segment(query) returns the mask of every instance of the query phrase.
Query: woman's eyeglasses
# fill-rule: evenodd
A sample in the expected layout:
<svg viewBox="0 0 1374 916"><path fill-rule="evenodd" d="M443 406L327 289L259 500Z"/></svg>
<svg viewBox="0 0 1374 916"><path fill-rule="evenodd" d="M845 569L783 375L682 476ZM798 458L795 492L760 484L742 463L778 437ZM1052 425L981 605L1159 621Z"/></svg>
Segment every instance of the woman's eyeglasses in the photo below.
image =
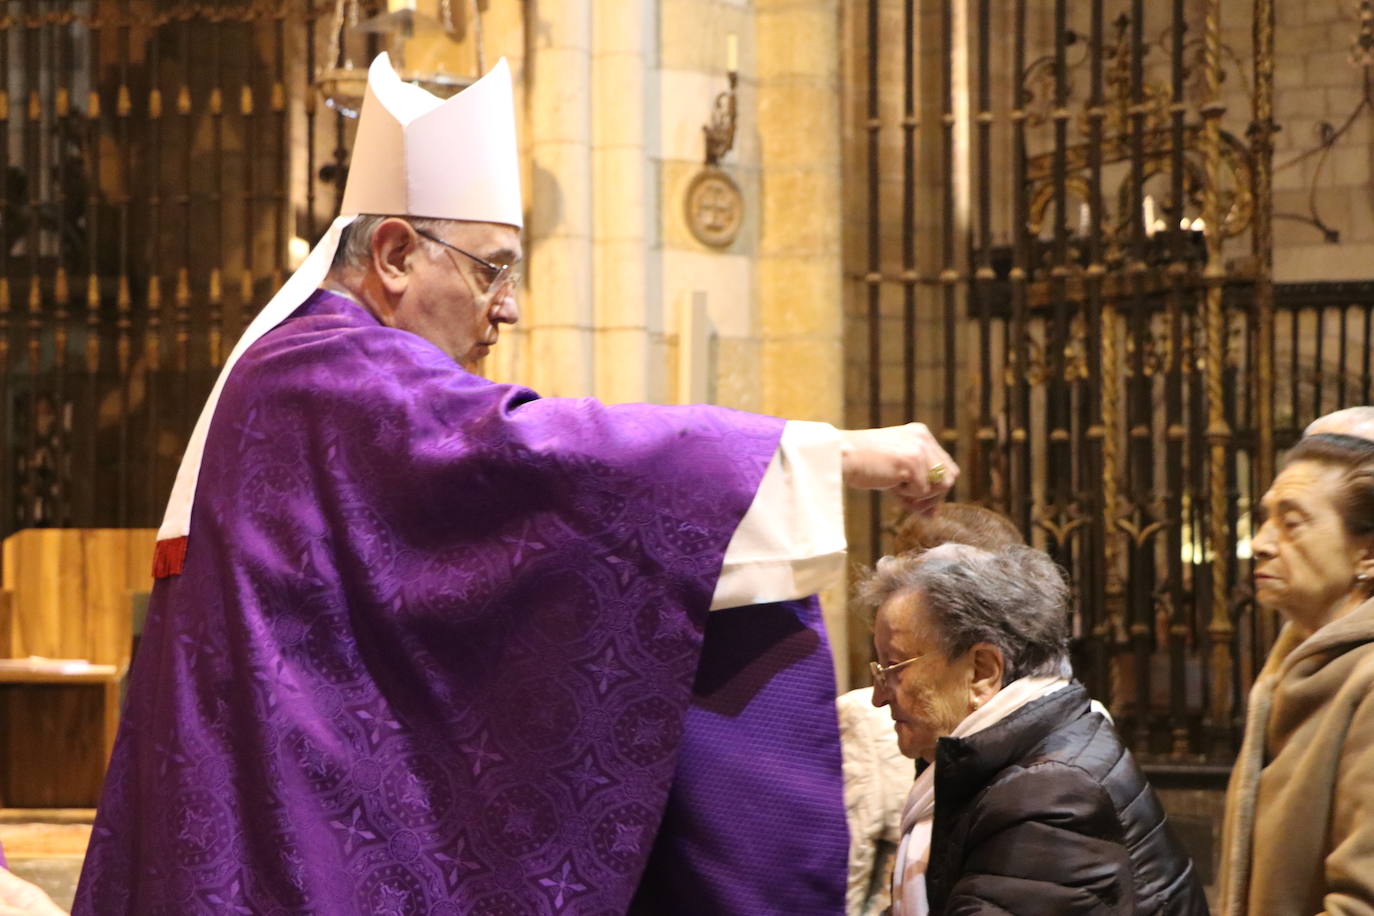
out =
<svg viewBox="0 0 1374 916"><path fill-rule="evenodd" d="M875 687L886 689L888 685L888 677L889 673L910 664L927 656L929 652L908 659L885 666L879 664L875 661L870 662L870 669Z"/></svg>

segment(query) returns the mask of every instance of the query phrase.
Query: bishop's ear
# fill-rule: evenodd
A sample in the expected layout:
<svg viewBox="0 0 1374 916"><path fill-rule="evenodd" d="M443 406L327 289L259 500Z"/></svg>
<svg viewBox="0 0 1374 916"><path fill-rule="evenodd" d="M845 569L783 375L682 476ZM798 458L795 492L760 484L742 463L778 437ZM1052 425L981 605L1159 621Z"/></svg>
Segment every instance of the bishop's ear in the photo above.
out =
<svg viewBox="0 0 1374 916"><path fill-rule="evenodd" d="M411 266L410 257L416 252L419 238L408 222L398 218L389 218L378 224L374 230L371 243L372 267L384 287L393 295L401 295L408 284Z"/></svg>

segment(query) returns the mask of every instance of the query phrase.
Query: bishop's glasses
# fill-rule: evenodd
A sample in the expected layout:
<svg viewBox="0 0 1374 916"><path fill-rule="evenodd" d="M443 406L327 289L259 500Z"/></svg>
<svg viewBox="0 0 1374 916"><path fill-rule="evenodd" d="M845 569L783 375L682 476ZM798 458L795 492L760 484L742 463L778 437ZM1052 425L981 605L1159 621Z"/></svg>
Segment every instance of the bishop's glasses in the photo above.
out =
<svg viewBox="0 0 1374 916"><path fill-rule="evenodd" d="M490 278L486 291L482 295L480 301L483 306L496 302L505 292L518 286L522 273L522 264L518 261L513 264L496 264L442 239L424 230L412 226L419 235L431 241L460 253L484 268Z"/></svg>

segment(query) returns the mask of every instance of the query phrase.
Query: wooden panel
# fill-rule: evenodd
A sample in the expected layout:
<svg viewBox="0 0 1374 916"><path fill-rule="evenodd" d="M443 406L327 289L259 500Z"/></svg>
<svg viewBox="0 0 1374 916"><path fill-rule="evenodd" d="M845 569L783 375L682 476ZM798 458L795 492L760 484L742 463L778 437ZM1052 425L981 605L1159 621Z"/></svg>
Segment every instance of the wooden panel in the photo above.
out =
<svg viewBox="0 0 1374 916"><path fill-rule="evenodd" d="M12 535L4 541L4 589L12 593L15 636L9 654L85 658L93 662L122 665L128 661L131 626L131 592L149 590L154 529L28 529Z"/></svg>
<svg viewBox="0 0 1374 916"><path fill-rule="evenodd" d="M132 634L132 593L151 589L150 567L155 534L154 529L31 529L13 534L3 542L3 595L8 594L14 635L9 654L77 658L124 668L128 664ZM92 684L79 676L62 685L0 685L0 804L22 807L92 805L96 802L118 719L119 682L104 678Z"/></svg>
<svg viewBox="0 0 1374 916"><path fill-rule="evenodd" d="M87 645L85 657L94 663L128 664L132 633L132 591L151 588L150 568L155 533L150 529L89 529L82 532L85 572L85 622Z"/></svg>
<svg viewBox="0 0 1374 916"><path fill-rule="evenodd" d="M14 625L12 603L12 594L0 587L0 657L12 657L14 642Z"/></svg>
<svg viewBox="0 0 1374 916"><path fill-rule="evenodd" d="M104 693L101 685L0 685L0 804L15 807L89 807L97 803L106 761Z"/></svg>
<svg viewBox="0 0 1374 916"><path fill-rule="evenodd" d="M78 532L58 529L31 529L16 533L4 541L4 586L12 595L15 623L13 653L18 656L37 655L52 657L69 657L85 651L80 638L68 649L68 636L84 629L84 621L71 619L81 611L71 610L64 614L62 608L81 609L83 602L83 576L80 571L80 540Z"/></svg>

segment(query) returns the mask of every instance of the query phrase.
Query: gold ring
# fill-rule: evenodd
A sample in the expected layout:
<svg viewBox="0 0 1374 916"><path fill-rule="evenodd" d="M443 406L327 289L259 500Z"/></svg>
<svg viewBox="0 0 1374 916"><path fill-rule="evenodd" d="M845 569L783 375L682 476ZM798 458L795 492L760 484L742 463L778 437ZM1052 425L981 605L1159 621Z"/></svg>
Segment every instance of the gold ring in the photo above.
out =
<svg viewBox="0 0 1374 916"><path fill-rule="evenodd" d="M946 466L942 463L938 462L930 466L928 473L928 480L931 485L939 486L943 483L946 477Z"/></svg>

